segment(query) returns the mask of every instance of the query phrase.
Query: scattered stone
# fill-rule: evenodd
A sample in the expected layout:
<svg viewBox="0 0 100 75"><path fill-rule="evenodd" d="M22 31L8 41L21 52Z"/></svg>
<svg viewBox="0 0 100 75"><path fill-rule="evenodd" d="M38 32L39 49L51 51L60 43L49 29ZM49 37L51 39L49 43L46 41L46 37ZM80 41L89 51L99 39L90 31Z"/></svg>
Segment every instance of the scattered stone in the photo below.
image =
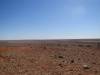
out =
<svg viewBox="0 0 100 75"><path fill-rule="evenodd" d="M80 58L77 59L80 60Z"/></svg>
<svg viewBox="0 0 100 75"><path fill-rule="evenodd" d="M98 73L98 71L96 70L93 72Z"/></svg>
<svg viewBox="0 0 100 75"><path fill-rule="evenodd" d="M96 64L94 61L92 64Z"/></svg>
<svg viewBox="0 0 100 75"><path fill-rule="evenodd" d="M61 59L65 57L61 56L58 56L58 58L62 58Z"/></svg>
<svg viewBox="0 0 100 75"><path fill-rule="evenodd" d="M95 53L92 53L92 55L95 55Z"/></svg>
<svg viewBox="0 0 100 75"><path fill-rule="evenodd" d="M64 60L61 62L66 62Z"/></svg>
<svg viewBox="0 0 100 75"><path fill-rule="evenodd" d="M80 72L78 75L82 75Z"/></svg>
<svg viewBox="0 0 100 75"><path fill-rule="evenodd" d="M82 66L84 67L82 68L86 69L90 69L90 66L86 64Z"/></svg>
<svg viewBox="0 0 100 75"><path fill-rule="evenodd" d="M63 67L62 64L57 64L61 67Z"/></svg>
<svg viewBox="0 0 100 75"><path fill-rule="evenodd" d="M71 71L73 71L73 69L68 70Z"/></svg>
<svg viewBox="0 0 100 75"><path fill-rule="evenodd" d="M74 63L74 60L71 60L71 63Z"/></svg>

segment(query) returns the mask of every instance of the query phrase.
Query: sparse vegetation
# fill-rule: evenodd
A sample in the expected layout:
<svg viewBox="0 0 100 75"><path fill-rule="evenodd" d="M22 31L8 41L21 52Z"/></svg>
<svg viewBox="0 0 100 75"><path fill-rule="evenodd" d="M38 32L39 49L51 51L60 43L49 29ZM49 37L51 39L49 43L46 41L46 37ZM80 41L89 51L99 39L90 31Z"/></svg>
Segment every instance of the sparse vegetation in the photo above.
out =
<svg viewBox="0 0 100 75"><path fill-rule="evenodd" d="M74 60L71 60L71 63L74 63Z"/></svg>
<svg viewBox="0 0 100 75"><path fill-rule="evenodd" d="M91 45L86 45L86 47L91 47Z"/></svg>
<svg viewBox="0 0 100 75"><path fill-rule="evenodd" d="M99 64L100 64L99 60L100 54L98 50L97 51L97 46L99 50L99 45L100 43L96 44L95 44L92 42L91 44L86 42L83 43L79 42L80 43L74 42L69 42L65 41L62 43L57 42L57 41L53 43L46 41L46 43L44 42L37 42L37 44L35 40L35 43L16 43L6 44L6 43L0 46L0 75L68 75L66 74L71 75L89 75L87 74L93 75L100 74L100 68ZM88 63L89 64L84 64L84 63ZM74 43L74 47L73 45Z"/></svg>
<svg viewBox="0 0 100 75"><path fill-rule="evenodd" d="M78 45L79 47L83 47L83 45Z"/></svg>
<svg viewBox="0 0 100 75"><path fill-rule="evenodd" d="M57 57L63 59L64 57L60 55Z"/></svg>
<svg viewBox="0 0 100 75"><path fill-rule="evenodd" d="M97 48L100 49L100 42L98 43L97 44Z"/></svg>

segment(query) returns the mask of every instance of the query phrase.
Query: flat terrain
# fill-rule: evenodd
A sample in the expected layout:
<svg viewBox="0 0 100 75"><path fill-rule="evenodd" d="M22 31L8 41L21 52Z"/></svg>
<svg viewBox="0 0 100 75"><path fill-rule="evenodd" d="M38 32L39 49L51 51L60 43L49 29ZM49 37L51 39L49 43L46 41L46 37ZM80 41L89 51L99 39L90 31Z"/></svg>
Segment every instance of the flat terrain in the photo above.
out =
<svg viewBox="0 0 100 75"><path fill-rule="evenodd" d="M76 40L16 40L12 40L0 41L0 75L100 75L100 41L98 38L97 40L91 39L92 40L87 39L87 40L78 39Z"/></svg>

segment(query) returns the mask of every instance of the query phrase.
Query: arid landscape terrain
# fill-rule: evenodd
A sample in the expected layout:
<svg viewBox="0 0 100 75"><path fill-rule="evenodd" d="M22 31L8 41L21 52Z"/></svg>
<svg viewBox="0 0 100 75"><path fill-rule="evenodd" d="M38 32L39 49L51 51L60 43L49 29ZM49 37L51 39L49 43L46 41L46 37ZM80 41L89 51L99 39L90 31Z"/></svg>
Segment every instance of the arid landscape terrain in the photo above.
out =
<svg viewBox="0 0 100 75"><path fill-rule="evenodd" d="M0 75L100 75L100 39L94 39L88 40L90 39L83 40L85 39L78 39L76 40L72 39L74 40L6 40L0 41Z"/></svg>

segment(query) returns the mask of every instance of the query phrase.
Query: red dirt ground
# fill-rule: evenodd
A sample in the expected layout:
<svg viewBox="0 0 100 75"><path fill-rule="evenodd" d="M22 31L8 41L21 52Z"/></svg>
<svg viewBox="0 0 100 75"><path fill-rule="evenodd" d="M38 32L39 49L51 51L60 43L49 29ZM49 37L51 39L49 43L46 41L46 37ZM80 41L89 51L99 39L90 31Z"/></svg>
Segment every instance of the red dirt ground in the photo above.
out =
<svg viewBox="0 0 100 75"><path fill-rule="evenodd" d="M89 40L54 40L48 41L50 40L47 40L43 41L0 41L0 75L100 75L100 39L99 41Z"/></svg>

